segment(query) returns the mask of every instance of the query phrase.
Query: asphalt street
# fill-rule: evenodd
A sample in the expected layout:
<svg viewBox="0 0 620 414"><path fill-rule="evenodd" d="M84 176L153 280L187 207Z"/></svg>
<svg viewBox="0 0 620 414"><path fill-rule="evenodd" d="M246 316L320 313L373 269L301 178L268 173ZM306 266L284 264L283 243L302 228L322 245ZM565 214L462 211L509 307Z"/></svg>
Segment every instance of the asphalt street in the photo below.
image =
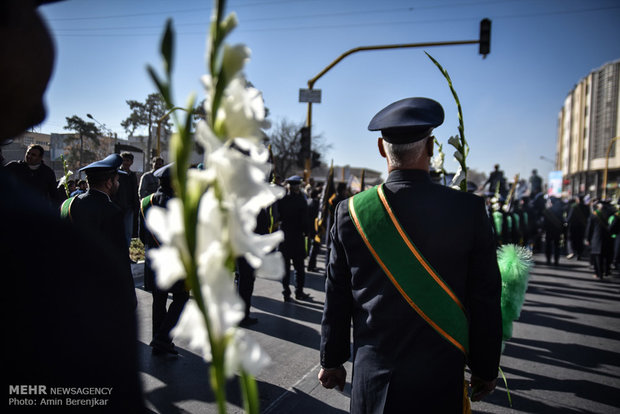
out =
<svg viewBox="0 0 620 414"><path fill-rule="evenodd" d="M474 413L620 413L620 278L616 272L605 281L595 280L587 261L561 259L560 267L546 266L542 255L536 256L521 317L515 324L512 339L506 344L501 361L508 388L500 377L496 391L485 401L471 405ZM346 364L349 377L344 392L324 389L318 384L320 323L324 298L324 277L319 273L307 273L306 289L312 296L312 302L283 302L280 282L266 279L256 279L251 315L260 321L246 329L270 355L272 362L257 378L260 400L261 413L348 413L350 393L350 363ZM141 374L146 405L152 413L216 413L215 400L209 384L208 364L184 342L175 340L180 356L153 356L148 345L151 339L151 294L143 289L143 263L132 265L138 298L139 342ZM228 413L242 413L243 405L237 381L233 378L227 386Z"/></svg>

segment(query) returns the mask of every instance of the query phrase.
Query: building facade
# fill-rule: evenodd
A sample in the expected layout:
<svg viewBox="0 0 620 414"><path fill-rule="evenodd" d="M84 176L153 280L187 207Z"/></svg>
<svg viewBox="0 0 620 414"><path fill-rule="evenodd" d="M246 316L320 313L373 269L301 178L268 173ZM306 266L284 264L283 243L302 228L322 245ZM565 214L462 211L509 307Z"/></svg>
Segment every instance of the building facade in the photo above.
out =
<svg viewBox="0 0 620 414"><path fill-rule="evenodd" d="M620 175L620 152L618 148L620 137L620 58L595 70L579 81L566 97L562 109L558 115L558 125L556 159L556 168L562 171L564 184L563 191L569 195L586 194L596 197L618 198Z"/></svg>

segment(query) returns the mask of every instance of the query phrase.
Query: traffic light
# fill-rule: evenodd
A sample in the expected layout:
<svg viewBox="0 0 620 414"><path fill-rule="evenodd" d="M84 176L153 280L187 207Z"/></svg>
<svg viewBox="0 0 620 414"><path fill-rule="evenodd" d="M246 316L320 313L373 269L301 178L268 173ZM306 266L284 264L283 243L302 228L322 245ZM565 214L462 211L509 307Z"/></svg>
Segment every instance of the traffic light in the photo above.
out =
<svg viewBox="0 0 620 414"><path fill-rule="evenodd" d="M479 54L483 55L484 59L490 52L490 48L491 26L491 19L486 18L480 21L480 27L479 53Z"/></svg>

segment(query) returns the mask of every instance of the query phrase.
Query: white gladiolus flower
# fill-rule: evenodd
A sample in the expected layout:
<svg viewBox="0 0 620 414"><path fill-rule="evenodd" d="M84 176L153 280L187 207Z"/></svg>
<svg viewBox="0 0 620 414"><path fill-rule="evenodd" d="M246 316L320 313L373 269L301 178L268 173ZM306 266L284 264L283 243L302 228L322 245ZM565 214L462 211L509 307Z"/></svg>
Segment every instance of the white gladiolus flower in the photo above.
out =
<svg viewBox="0 0 620 414"><path fill-rule="evenodd" d="M271 361L270 357L261 349L259 345L242 330L235 330L234 335L233 345L228 347L226 351L226 365L229 369L235 367L241 367L250 374L255 376L259 374ZM231 378L235 371L227 370L226 375Z"/></svg>
<svg viewBox="0 0 620 414"><path fill-rule="evenodd" d="M64 185L67 181L68 177L72 175L74 173L70 170L68 170L66 174L61 177L58 183L57 188L59 188Z"/></svg>
<svg viewBox="0 0 620 414"><path fill-rule="evenodd" d="M448 139L448 144L449 144L456 148L457 150L460 149L460 142L458 137L457 136L453 136Z"/></svg>
<svg viewBox="0 0 620 414"><path fill-rule="evenodd" d="M431 165L434 170L438 172L443 171L444 167L444 160L445 156L442 152L438 152L436 155L431 158Z"/></svg>
<svg viewBox="0 0 620 414"><path fill-rule="evenodd" d="M242 44L239 44L234 46L224 45L223 58L223 70L224 75L227 79L231 79L236 76L238 72L242 69L244 65L249 59L251 53L249 48Z"/></svg>
<svg viewBox="0 0 620 414"><path fill-rule="evenodd" d="M148 253L149 257L152 261L152 266L156 272L158 285L163 289L169 288L176 282L183 279L186 275L182 260L182 256L188 254L184 238L184 230L182 204L179 199L171 199L168 203L166 209L154 206L150 208L147 213L146 220L148 228L157 238L161 244L160 248L156 249L150 249Z"/></svg>
<svg viewBox="0 0 620 414"><path fill-rule="evenodd" d="M210 362L211 349L208 337L207 329L204 318L195 301L190 300L186 303L178 322L171 332L173 336L184 339L189 340L189 347L194 350L200 351L207 362Z"/></svg>
<svg viewBox="0 0 620 414"><path fill-rule="evenodd" d="M271 279L276 280L280 280L284 274L284 260L281 252L274 252L263 257L261 267L257 268L255 272L256 277Z"/></svg>
<svg viewBox="0 0 620 414"><path fill-rule="evenodd" d="M453 178L450 184L451 187L458 189L460 184L463 180L465 178L465 174L460 165L459 166L456 173Z"/></svg>
<svg viewBox="0 0 620 414"><path fill-rule="evenodd" d="M147 225L160 242L160 247L149 251L159 286L164 289L171 287L176 281L186 278L195 298L186 304L172 335L187 340L191 348L201 352L205 360L212 361L216 372L224 373L229 377L240 370L256 376L271 360L248 335L237 327L245 315L245 304L237 293L233 282L234 260L243 257L256 271L256 276L278 278L285 272L282 254L274 251L283 239L283 232L261 235L255 233L258 214L284 195L284 189L266 182L270 169L268 152L263 143L266 113L261 92L250 86L243 74L243 68L250 55L250 50L244 45L227 46L222 40L236 24L236 17L231 15L223 21L219 20L208 47L218 48L206 54L217 62L206 62L212 73L201 77L206 93L204 108L207 117L196 126L195 139L205 149L203 170L190 169L177 189L178 197L169 201L166 209L151 207L147 215ZM181 128L173 139L176 167L186 168L191 138L187 128ZM216 101L215 90L223 92Z"/></svg>
<svg viewBox="0 0 620 414"><path fill-rule="evenodd" d="M231 81L224 93L223 106L221 110L225 115L223 116L228 136L233 138L240 137L247 139L253 139L259 142L262 138L261 130L265 116L264 104L261 92L257 89L246 85L246 80L242 77L238 76ZM218 119L223 115L219 113L217 115Z"/></svg>

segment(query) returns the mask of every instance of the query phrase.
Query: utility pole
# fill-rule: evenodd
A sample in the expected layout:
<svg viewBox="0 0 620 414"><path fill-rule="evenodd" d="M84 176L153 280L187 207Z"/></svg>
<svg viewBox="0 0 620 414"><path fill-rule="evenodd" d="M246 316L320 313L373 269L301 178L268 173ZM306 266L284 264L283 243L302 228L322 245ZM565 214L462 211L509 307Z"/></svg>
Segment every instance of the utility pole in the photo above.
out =
<svg viewBox="0 0 620 414"><path fill-rule="evenodd" d="M308 106L307 113L306 124L305 128L307 128L306 134L311 137L312 125L312 103L320 103L320 90L314 90L315 83L324 75L346 57L355 53L365 51L395 49L458 45L475 44L479 44L479 52L485 59L490 50L490 42L491 20L485 18L480 23L480 36L478 40L455 41L420 43L398 44L370 46L361 46L348 50L333 61L314 77L307 81L308 89L300 89L300 102L307 102ZM311 150L309 155L305 161L304 177L305 181L309 180L311 169ZM311 143L309 148L311 149Z"/></svg>

